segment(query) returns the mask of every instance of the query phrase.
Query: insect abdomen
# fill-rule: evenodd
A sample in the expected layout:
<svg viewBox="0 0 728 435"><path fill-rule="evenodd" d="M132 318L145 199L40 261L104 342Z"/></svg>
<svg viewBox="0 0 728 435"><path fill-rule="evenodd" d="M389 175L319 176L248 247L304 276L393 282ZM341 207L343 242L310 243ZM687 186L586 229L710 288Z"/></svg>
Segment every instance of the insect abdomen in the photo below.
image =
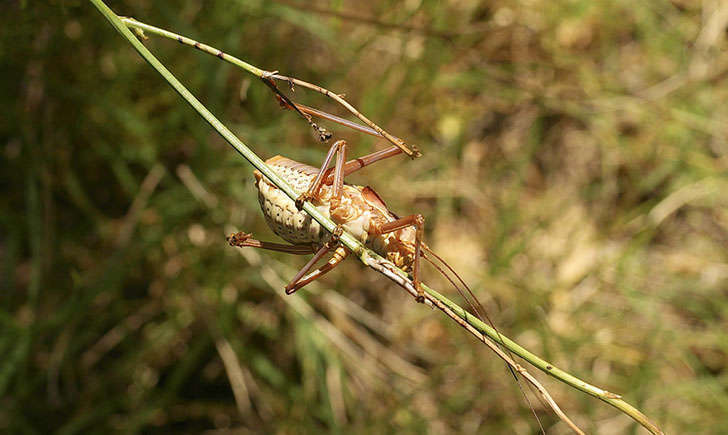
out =
<svg viewBox="0 0 728 435"><path fill-rule="evenodd" d="M294 202L285 193L269 182L257 170L255 174L259 202L267 223L276 234L292 244L301 244L320 243L324 232L318 223L305 212L297 209ZM279 156L267 160L266 164L279 176L285 180L298 194L305 192L317 173L316 168ZM322 214L329 216L328 207L321 206L317 207Z"/></svg>

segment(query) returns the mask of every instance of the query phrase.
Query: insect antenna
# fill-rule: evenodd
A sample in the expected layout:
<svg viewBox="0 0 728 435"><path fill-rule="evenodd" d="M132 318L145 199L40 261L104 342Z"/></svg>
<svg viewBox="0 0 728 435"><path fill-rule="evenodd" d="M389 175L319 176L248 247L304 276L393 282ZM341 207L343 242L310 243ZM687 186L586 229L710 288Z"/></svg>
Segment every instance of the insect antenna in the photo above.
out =
<svg viewBox="0 0 728 435"><path fill-rule="evenodd" d="M466 302L471 309L480 320L489 324L497 334L500 342L503 341L501 334L494 324L487 312L470 288L455 270L443 259L423 243L422 247L425 252L421 253L423 257L448 280ZM545 434L544 428L532 404L530 399L524 390L520 379L511 365L506 363L507 368L516 381L518 387L526 401L539 426L541 433ZM451 276L442 269L434 260L428 257L431 255L437 260L451 273L455 276L465 290L453 280ZM515 361L512 353L500 343L496 344Z"/></svg>

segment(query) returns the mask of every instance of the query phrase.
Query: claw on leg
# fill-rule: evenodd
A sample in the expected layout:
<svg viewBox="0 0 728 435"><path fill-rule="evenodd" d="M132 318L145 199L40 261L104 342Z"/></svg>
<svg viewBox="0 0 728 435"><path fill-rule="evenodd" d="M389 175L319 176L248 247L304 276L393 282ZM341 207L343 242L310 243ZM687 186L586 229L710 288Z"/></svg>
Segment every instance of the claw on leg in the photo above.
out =
<svg viewBox="0 0 728 435"><path fill-rule="evenodd" d="M226 237L226 239L230 246L241 247L248 246L244 243L253 236L251 233L240 232L234 233Z"/></svg>
<svg viewBox="0 0 728 435"><path fill-rule="evenodd" d="M339 243L340 238L343 234L344 230L342 225L338 224L332 232L330 239L328 243L330 249L334 249Z"/></svg>

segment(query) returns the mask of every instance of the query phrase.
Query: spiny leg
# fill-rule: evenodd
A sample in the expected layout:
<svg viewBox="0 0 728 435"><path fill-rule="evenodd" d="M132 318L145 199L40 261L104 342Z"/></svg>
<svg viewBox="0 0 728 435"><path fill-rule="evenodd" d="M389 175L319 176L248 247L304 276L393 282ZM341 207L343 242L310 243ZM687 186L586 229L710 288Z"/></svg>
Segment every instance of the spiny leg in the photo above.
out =
<svg viewBox="0 0 728 435"><path fill-rule="evenodd" d="M347 256L345 255L337 254L338 251L339 239L344 230L338 225L332 233L330 240L323 245L315 254L313 258L296 274L285 288L286 294L291 294L308 283L316 279L335 267L342 260ZM313 267L319 260L331 250L336 250L334 256L323 266L302 279ZM334 261L328 268L327 266Z"/></svg>
<svg viewBox="0 0 728 435"><path fill-rule="evenodd" d="M291 245L274 243L261 241L251 238L252 234L241 232L240 232L229 235L226 239L231 246L241 247L251 247L299 255L304 255L314 253L314 249L308 245Z"/></svg>
<svg viewBox="0 0 728 435"><path fill-rule="evenodd" d="M334 253L327 263L305 276L301 277L297 275L298 279L294 278L285 288L287 294L291 294L301 288L313 281L319 278L334 268L344 260L348 256L349 252L345 247L339 247L334 252Z"/></svg>
<svg viewBox="0 0 728 435"><path fill-rule="evenodd" d="M290 101L290 99L284 95L276 95L281 106L288 109L291 109L305 117L310 124L311 120L305 115L314 116L331 121L363 133L376 137L388 140L393 143L405 143L401 139L391 135L380 132L371 127L353 122L332 114L307 106ZM323 143L330 138L330 132L327 137L320 133L320 137ZM405 150L395 145L401 151ZM277 88L273 90L278 94ZM289 82L292 88L293 83Z"/></svg>
<svg viewBox="0 0 728 435"><path fill-rule="evenodd" d="M292 101L284 94L280 91L271 77L278 72L270 72L272 73L267 73L261 78L265 85L269 87L276 95L280 103L285 107L290 108L296 112L307 121L307 123L318 133L320 142L327 142L332 137L332 133L314 123L310 115L305 113L299 109L297 104ZM290 83L292 87L292 82L290 82Z"/></svg>
<svg viewBox="0 0 728 435"><path fill-rule="evenodd" d="M383 224L375 225L371 233L373 235L379 235L393 232L411 226L415 226L415 250L413 270L412 274L413 278L413 284L418 294L417 301L423 304L424 300L424 291L421 286L419 277L420 269L421 248L424 236L424 225L425 221L423 215L417 214L398 219Z"/></svg>
<svg viewBox="0 0 728 435"><path fill-rule="evenodd" d="M279 94L278 99L281 106L295 111L299 113L328 120L363 133L379 138L385 139L392 143L401 151L406 152L411 157L416 157L420 155L419 151L408 151L404 146L404 141L382 130L378 131L373 124L369 126L364 125L353 122L332 114L304 105L292 102L286 98L284 99ZM293 83L289 82L292 88ZM330 135L325 138L328 139Z"/></svg>
<svg viewBox="0 0 728 435"><path fill-rule="evenodd" d="M301 210L304 201L308 200L315 199L322 184L327 185L334 185L333 199L337 200L340 199L340 193L343 189L343 178L363 168L381 160L401 154L402 150L396 146L392 146L387 148L343 163L346 151L346 143L344 140L335 142L330 149L319 172L313 182L309 187L308 191L297 198L296 205ZM337 162L333 168L328 168L334 153L338 152L337 157ZM337 180L337 170L339 173Z"/></svg>
<svg viewBox="0 0 728 435"><path fill-rule="evenodd" d="M291 294L301 288L330 271L346 258L349 251L342 247L337 247L339 238L343 231L341 227L337 227L332 235L331 239L322 247L317 251L310 246L306 245L288 245L268 242L264 242L251 238L251 234L240 232L232 234L226 238L231 246L241 247L251 247L300 255L315 253L314 257L299 271L285 288L286 294ZM304 276L325 254L334 249L334 253L328 262L308 275Z"/></svg>
<svg viewBox="0 0 728 435"><path fill-rule="evenodd" d="M330 148L318 173L314 180L310 185L307 191L302 194L295 200L295 204L298 209L302 209L304 201L309 201L318 197L320 187L327 169L334 155L337 154L337 159L334 176L335 180L334 187L334 199L339 200L343 183L343 175L342 170L346 146L346 141L340 140L334 143Z"/></svg>
<svg viewBox="0 0 728 435"><path fill-rule="evenodd" d="M301 104L294 103L296 109L297 109L304 113L334 122L357 131L377 137L384 138L380 133L370 127L350 121L335 115ZM282 106L291 109L291 107L285 102L281 101Z"/></svg>
<svg viewBox="0 0 728 435"><path fill-rule="evenodd" d="M343 176L347 176L361 169L378 161L398 155L402 153L401 149L395 146L392 146L387 148L349 161L344 164L343 171ZM324 178L324 184L329 185L333 183L335 174L331 173L335 170L330 168L326 172Z"/></svg>
<svg viewBox="0 0 728 435"><path fill-rule="evenodd" d="M293 103L293 107L279 96L281 106L331 121L366 134L380 138L385 138L383 135L370 127L362 125L311 107L306 106L301 104ZM397 155L404 151L398 146L392 146L383 150L372 153L350 161L345 164L344 173L345 176L354 172L377 161ZM333 176L331 175L332 169L329 169L326 174L324 183L327 185L331 184L333 180ZM401 140L399 138L394 139Z"/></svg>

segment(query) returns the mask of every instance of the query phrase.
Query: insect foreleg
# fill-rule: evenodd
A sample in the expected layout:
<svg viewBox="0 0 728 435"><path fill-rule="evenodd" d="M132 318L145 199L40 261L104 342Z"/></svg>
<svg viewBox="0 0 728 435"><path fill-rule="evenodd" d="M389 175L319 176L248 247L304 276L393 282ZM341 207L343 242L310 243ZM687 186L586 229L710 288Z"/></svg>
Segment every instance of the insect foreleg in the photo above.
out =
<svg viewBox="0 0 728 435"><path fill-rule="evenodd" d="M418 293L417 302L424 303L424 290L421 288L419 275L420 269L420 262L423 238L424 238L424 226L425 220L422 215L416 214L397 219L393 221L382 224L375 224L373 229L369 231L371 235L380 235L396 231L409 226L415 226L416 230L415 237L415 249L413 269L412 274L413 280L413 284Z"/></svg>
<svg viewBox="0 0 728 435"><path fill-rule="evenodd" d="M309 187L307 191L298 197L295 202L298 209L302 209L304 202L317 198L322 184L333 185L334 189L332 195L334 202L339 202L343 188L343 181L344 177L378 161L401 154L402 150L394 146L360 157L344 163L346 152L346 141L340 139L331 146L317 175ZM338 157L333 168L328 168L335 153Z"/></svg>
<svg viewBox="0 0 728 435"><path fill-rule="evenodd" d="M338 153L338 156L336 160L337 166L343 166L345 153L346 153L346 140L337 140L330 148L318 173L311 184L308 186L308 190L300 195L296 200L296 206L300 211L303 207L303 203L310 200L318 198L319 189L321 188L321 183L334 155ZM334 197L338 199L341 194L341 188L340 186L337 193L335 182ZM344 179L343 174L339 174L340 181L340 185L344 185ZM341 169L335 172L341 172Z"/></svg>
<svg viewBox="0 0 728 435"><path fill-rule="evenodd" d="M334 190L333 195L337 202L340 197L343 184L343 166L345 157L346 141L340 140L334 143L330 148L318 173L314 180L309 186L308 190L299 196L295 202L296 207L301 210L305 201L309 201L313 199L317 199L322 182L327 169L334 155L338 154L335 168L334 181Z"/></svg>

